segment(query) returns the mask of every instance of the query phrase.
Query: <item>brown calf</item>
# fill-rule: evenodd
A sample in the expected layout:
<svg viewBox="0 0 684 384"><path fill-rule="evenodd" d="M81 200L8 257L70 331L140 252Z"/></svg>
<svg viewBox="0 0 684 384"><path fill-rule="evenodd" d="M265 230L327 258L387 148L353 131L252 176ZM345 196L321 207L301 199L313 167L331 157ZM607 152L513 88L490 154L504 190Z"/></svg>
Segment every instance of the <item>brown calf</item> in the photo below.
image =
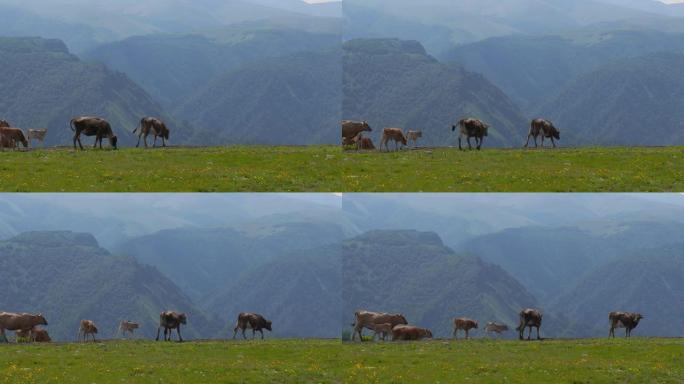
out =
<svg viewBox="0 0 684 384"><path fill-rule="evenodd" d="M465 338L469 340L469 331L473 329L478 329L478 322L474 320L467 318L455 318L454 321L454 326L453 337L458 340L458 331L461 330L465 331Z"/></svg>

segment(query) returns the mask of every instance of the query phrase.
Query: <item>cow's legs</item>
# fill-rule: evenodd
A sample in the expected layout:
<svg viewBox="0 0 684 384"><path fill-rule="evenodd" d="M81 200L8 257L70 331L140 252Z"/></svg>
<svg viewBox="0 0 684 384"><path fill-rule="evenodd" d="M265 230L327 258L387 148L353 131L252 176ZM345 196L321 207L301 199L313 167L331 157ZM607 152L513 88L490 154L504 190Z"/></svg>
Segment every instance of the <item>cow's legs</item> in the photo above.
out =
<svg viewBox="0 0 684 384"><path fill-rule="evenodd" d="M137 137L139 137L138 140L137 145L136 143L136 148L139 148L140 146L140 145L142 134L141 134Z"/></svg>
<svg viewBox="0 0 684 384"><path fill-rule="evenodd" d="M7 343L9 342L6 336L5 330L4 328L0 328L0 336L2 336L2 342Z"/></svg>
<svg viewBox="0 0 684 384"><path fill-rule="evenodd" d="M544 143L545 137L542 133L541 138L541 147L544 148Z"/></svg>
<svg viewBox="0 0 684 384"><path fill-rule="evenodd" d="M541 340L540 333L540 328L539 326L535 327L537 328L537 340Z"/></svg>
<svg viewBox="0 0 684 384"><path fill-rule="evenodd" d="M159 341L161 327L162 326L158 327L158 333L157 331L156 341Z"/></svg>
<svg viewBox="0 0 684 384"><path fill-rule="evenodd" d="M453 338L457 340L458 338L458 331L455 327L452 335Z"/></svg>
<svg viewBox="0 0 684 384"><path fill-rule="evenodd" d="M156 148L156 144L157 142L158 136L155 135L153 144L153 148Z"/></svg>
<svg viewBox="0 0 684 384"><path fill-rule="evenodd" d="M233 341L234 340L236 339L237 332L239 328L239 327L236 326L234 329Z"/></svg>
<svg viewBox="0 0 684 384"><path fill-rule="evenodd" d="M477 150L481 150L483 143L484 138L476 138L476 143L478 143L477 146Z"/></svg>
<svg viewBox="0 0 684 384"><path fill-rule="evenodd" d="M166 147L166 143L165 140L166 140L162 135L162 141L163 147Z"/></svg>
<svg viewBox="0 0 684 384"><path fill-rule="evenodd" d="M246 333L246 327L243 327L242 330L243 339L246 340L247 340Z"/></svg>
<svg viewBox="0 0 684 384"><path fill-rule="evenodd" d="M148 136L146 133L144 136L144 142L145 148L146 148L150 147L148 145L147 138L148 140Z"/></svg>
<svg viewBox="0 0 684 384"><path fill-rule="evenodd" d="M459 150L463 151L461 150L463 150L462 145L462 136L459 136Z"/></svg>
<svg viewBox="0 0 684 384"><path fill-rule="evenodd" d="M183 342L183 339L181 333L181 327L180 324L177 328L177 333L179 338L179 342Z"/></svg>
<svg viewBox="0 0 684 384"><path fill-rule="evenodd" d="M552 145L553 143L553 148L557 148L555 141L553 137L551 137Z"/></svg>
<svg viewBox="0 0 684 384"><path fill-rule="evenodd" d="M263 330L260 330L261 335L261 339L264 340L264 334Z"/></svg>
<svg viewBox="0 0 684 384"><path fill-rule="evenodd" d="M467 328L465 331L465 339L468 340L469 338L469 331Z"/></svg>
<svg viewBox="0 0 684 384"><path fill-rule="evenodd" d="M472 147L471 138L469 135L467 139L469 150L470 150L474 149Z"/></svg>

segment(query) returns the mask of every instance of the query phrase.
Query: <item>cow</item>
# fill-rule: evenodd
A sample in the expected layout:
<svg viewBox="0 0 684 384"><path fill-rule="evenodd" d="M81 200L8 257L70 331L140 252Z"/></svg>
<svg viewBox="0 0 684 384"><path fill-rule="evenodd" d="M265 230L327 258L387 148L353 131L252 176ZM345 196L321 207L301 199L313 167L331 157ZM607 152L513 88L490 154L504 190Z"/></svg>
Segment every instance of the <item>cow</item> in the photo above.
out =
<svg viewBox="0 0 684 384"><path fill-rule="evenodd" d="M539 310L535 309L525 309L519 313L520 321L519 325L516 329L519 333L519 339L524 341L524 332L525 328L529 328L528 340L531 340L532 328L537 328L537 339L540 340L540 328L542 324L543 314Z"/></svg>
<svg viewBox="0 0 684 384"><path fill-rule="evenodd" d="M373 132L372 128L365 121L359 122L346 120L342 122L342 134L343 146L352 145L346 143L350 142L360 134L364 132Z"/></svg>
<svg viewBox="0 0 684 384"><path fill-rule="evenodd" d="M93 148L97 148L98 142L101 150L103 138L108 138L113 149L117 150L118 137L113 133L110 123L101 118L97 117L82 116L84 117L77 117L71 120L70 125L71 129L75 133L73 139L74 149L77 149L76 144L78 144L83 151L83 147L80 138L82 134L89 137L94 136L96 137Z"/></svg>
<svg viewBox="0 0 684 384"><path fill-rule="evenodd" d="M235 339L237 334L238 330L241 330L244 339L247 339L246 334L246 329L252 329L254 339L257 331L261 333L262 341L264 338L263 328L271 332L272 332L272 322L265 319L262 315L258 314L250 313L240 313L235 327L234 332L233 339Z"/></svg>
<svg viewBox="0 0 684 384"><path fill-rule="evenodd" d="M0 312L0 335L5 342L8 342L5 332L6 330L13 331L29 331L39 325L48 325L48 322L42 314L29 314L25 313L21 314L16 313Z"/></svg>
<svg viewBox="0 0 684 384"><path fill-rule="evenodd" d="M357 143L359 151L360 150L374 150L376 149L371 138L361 137Z"/></svg>
<svg viewBox="0 0 684 384"><path fill-rule="evenodd" d="M409 142L413 141L414 145L412 146L417 147L417 143L419 139L421 139L423 134L421 130L416 131L412 130L409 130L406 135Z"/></svg>
<svg viewBox="0 0 684 384"><path fill-rule="evenodd" d="M509 330L509 328L507 325L495 322L488 322L485 328L485 332L488 334L495 333L499 335L500 335Z"/></svg>
<svg viewBox="0 0 684 384"><path fill-rule="evenodd" d="M484 141L484 137L488 137L488 131L490 126L480 120L471 118L461 119L456 125L452 125L452 131L456 131L457 127L459 130L459 149L463 151L462 144L462 139L466 136L469 148L472 151L471 137L476 139L477 150L481 150Z"/></svg>
<svg viewBox="0 0 684 384"><path fill-rule="evenodd" d="M139 329L139 325L140 324L125 320L120 322L118 330L117 329L117 334L122 334L123 337L126 337L126 333L130 333L133 338L134 336L134 331L138 329Z"/></svg>
<svg viewBox="0 0 684 384"><path fill-rule="evenodd" d="M454 318L454 326L453 337L458 340L458 330L465 330L465 336L466 340L469 339L469 331L473 329L478 329L478 322L474 320L466 318Z"/></svg>
<svg viewBox="0 0 684 384"><path fill-rule="evenodd" d="M152 117L144 117L141 121L139 126L133 132L134 135L139 129L138 142L135 148L139 148L141 139L144 135L144 140L145 148L149 148L148 147L147 139L150 134L154 135L154 140L153 147L156 147L156 143L159 136L162 138L163 147L166 147L166 141L169 140L170 132L164 122L160 119Z"/></svg>
<svg viewBox="0 0 684 384"><path fill-rule="evenodd" d="M77 341L81 340L81 336L83 341L83 342L87 342L87 335L91 335L93 342L97 341L95 336L98 332L98 329L94 322L90 320L81 320L79 328L77 335Z"/></svg>
<svg viewBox="0 0 684 384"><path fill-rule="evenodd" d="M641 320L644 318L642 314L638 313L622 312L611 312L609 315L609 319L611 326L609 333L609 337L616 337L614 332L616 328L625 328L625 337L631 337L632 330L636 328Z"/></svg>
<svg viewBox="0 0 684 384"><path fill-rule="evenodd" d="M165 311L160 314L160 323L157 334L156 341L159 341L161 327L165 328L164 329L164 341L171 341L172 330L176 328L180 343L183 342L181 331L181 325L187 325L187 315L184 313L180 313L172 311Z"/></svg>
<svg viewBox="0 0 684 384"><path fill-rule="evenodd" d="M21 129L17 128L4 127L0 127L0 148L8 148L12 149L16 148L17 143L21 143L25 148L28 148L29 143L24 133Z"/></svg>
<svg viewBox="0 0 684 384"><path fill-rule="evenodd" d="M393 327L391 323L385 323L383 324L375 324L371 326L373 331L374 331L373 340L375 340L376 336L380 335L381 340L385 341L388 336L392 334Z"/></svg>
<svg viewBox="0 0 684 384"><path fill-rule="evenodd" d="M27 139L30 147L32 140L38 140L43 146L44 148L45 144L44 141L46 137L48 130L46 129L29 129Z"/></svg>
<svg viewBox="0 0 684 384"><path fill-rule="evenodd" d="M416 341L428 338L431 339L433 338L432 332L428 329L425 329L412 326L404 325L398 325L393 328L392 333L393 334L392 341Z"/></svg>
<svg viewBox="0 0 684 384"><path fill-rule="evenodd" d="M395 142L395 150L399 151L399 142L404 146L408 146L408 141L402 129L398 128L384 128L382 137L380 145L380 149L386 148L389 152L389 146L388 144L391 139Z"/></svg>
<svg viewBox="0 0 684 384"><path fill-rule="evenodd" d="M51 339L47 330L40 328L34 328L32 331L31 341L33 342L42 343L48 343L52 342L52 339Z"/></svg>
<svg viewBox="0 0 684 384"><path fill-rule="evenodd" d="M352 341L355 340L357 333L361 341L363 341L362 330L366 328L374 331L374 326L378 324L391 324L393 328L398 325L407 325L408 323L405 317L400 314L392 314L364 311L357 311L355 315L356 322L351 325L354 327L354 331L352 335Z"/></svg>
<svg viewBox="0 0 684 384"><path fill-rule="evenodd" d="M552 142L554 148L556 148L555 140L560 140L560 130L555 127L553 123L547 120L541 119L536 119L532 121L530 131L528 135L527 141L524 147L527 148L529 147L530 138L534 138L535 147L538 147L537 140L538 137L541 136L541 143L542 149L544 146L544 138L550 138Z"/></svg>

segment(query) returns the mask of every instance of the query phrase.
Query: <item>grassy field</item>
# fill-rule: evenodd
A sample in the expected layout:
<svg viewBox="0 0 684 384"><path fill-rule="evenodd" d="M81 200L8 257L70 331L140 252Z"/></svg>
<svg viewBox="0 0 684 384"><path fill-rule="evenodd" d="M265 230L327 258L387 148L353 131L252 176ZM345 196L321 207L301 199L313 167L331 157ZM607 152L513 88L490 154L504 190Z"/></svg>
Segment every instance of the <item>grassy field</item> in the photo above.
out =
<svg viewBox="0 0 684 384"><path fill-rule="evenodd" d="M526 342L509 341L427 342L401 344L387 343L343 344L337 341L310 340L306 341L211 342L191 343L115 342L88 345L0 346L0 383L203 383L207 382L264 383L393 383L509 382L638 383L644 382L681 383L684 379L684 339L635 339Z"/></svg>
<svg viewBox="0 0 684 384"><path fill-rule="evenodd" d="M684 191L684 147L656 148L594 148L547 150L503 150L491 149L480 152L461 152L451 148L404 151L396 153L364 152L343 152L335 146L311 147L240 147L218 148L173 148L153 150L132 149L76 152L66 149L0 153L0 192L290 192L605 192L659 192Z"/></svg>

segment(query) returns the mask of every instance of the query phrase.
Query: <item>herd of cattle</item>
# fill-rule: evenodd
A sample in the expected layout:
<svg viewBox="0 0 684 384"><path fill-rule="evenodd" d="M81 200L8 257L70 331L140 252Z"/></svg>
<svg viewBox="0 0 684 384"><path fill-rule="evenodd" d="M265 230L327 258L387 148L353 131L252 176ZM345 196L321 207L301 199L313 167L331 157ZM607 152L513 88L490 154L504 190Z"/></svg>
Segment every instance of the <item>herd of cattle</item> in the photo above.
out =
<svg viewBox="0 0 684 384"><path fill-rule="evenodd" d="M40 327L49 325L46 319L42 314L14 313L0 312L0 342L8 342L6 331L16 331L16 342L30 342L47 343L52 341L47 331ZM246 330L252 329L252 338L256 338L256 332L260 332L263 340L264 336L263 330L272 331L272 323L261 315L253 313L240 313L234 329L233 340L237 335L238 331L242 332L243 338L247 339ZM187 314L171 311L165 311L160 314L159 325L157 331L156 341L159 341L161 329L164 328L164 341L171 341L173 329L177 331L178 339L182 343L181 326L187 324ZM75 340L86 342L90 336L93 342L97 341L98 328L93 320L81 320ZM120 322L116 335L125 337L129 333L132 337L136 330L140 328L140 324L126 320Z"/></svg>
<svg viewBox="0 0 684 384"><path fill-rule="evenodd" d="M118 138L114 133L110 123L104 119L98 117L86 116L73 118L70 122L70 128L74 132L73 141L74 148L77 149L77 143L82 151L83 147L80 136L95 137L95 143L93 147L97 149L98 143L101 150L103 139L107 138L112 148L117 149L118 145ZM48 129L29 129L26 135L21 128L11 127L10 123L5 120L0 120L0 149L17 149L20 144L25 148L29 148L32 140L37 140L44 144ZM134 134L138 133L138 142L136 147L140 147L140 142L144 139L144 144L147 149L148 145L148 138L151 134L154 138L153 146L156 147L158 138L162 138L162 145L166 148L166 141L169 140L170 132L166 125L161 119L153 117L145 117L141 119L139 126L132 132Z"/></svg>
<svg viewBox="0 0 684 384"><path fill-rule="evenodd" d="M363 342L362 330L367 329L373 331L372 340L378 338L384 341L390 336L392 341L414 341L434 338L431 330L410 325L404 315L365 311L359 311L354 314L356 321L353 325L352 342L358 337ZM543 313L536 309L524 309L519 314L519 324L516 329L520 340L524 340L525 329L529 330L527 340L531 340L533 329L536 329L537 339L541 339L540 330L543 319ZM615 337L614 332L616 328L625 328L627 337L631 337L632 330L637 327L643 317L640 313L622 312L611 312L609 316L610 328L609 337ZM453 319L453 338L457 339L459 331L463 331L467 340L471 331L479 327L478 321L463 317ZM488 322L484 330L488 334L496 333L500 335L509 330L507 325L496 322Z"/></svg>
<svg viewBox="0 0 684 384"><path fill-rule="evenodd" d="M431 330L410 325L404 315L365 311L356 311L353 327L352 342L357 336L363 341L363 330L368 329L374 332L371 340L378 338L384 341L390 336L392 341L414 341L434 338ZM12 313L0 312L0 342L8 342L5 331L16 331L17 342L52 342L49 333L40 326L47 326L48 322L42 314ZM241 331L243 338L247 339L246 331L251 328L253 340L258 332L264 340L264 329L272 332L272 323L260 314L250 313L240 313L234 328L233 339L237 337L238 332ZM171 341L173 330L177 331L178 339L182 343L181 326L187 324L187 314L171 311L160 313L159 324L155 341L159 341L161 329L164 328L164 341ZM520 341L524 339L525 330L529 328L528 341L531 337L535 328L537 339L541 339L540 330L544 316L538 309L524 309L519 314L519 324L517 329ZM615 328L625 328L626 337L631 337L631 333L643 318L642 314L627 312L611 312L609 316L610 328L609 337L615 337ZM462 316L453 320L453 338L457 339L459 331L463 331L466 339L470 338L470 331L479 328L479 322ZM89 335L95 343L98 328L92 320L81 320L76 340L86 342ZM115 336L134 335L140 324L130 321L121 321ZM495 333L500 335L509 330L507 325L496 322L488 322L484 329L487 334Z"/></svg>
<svg viewBox="0 0 684 384"><path fill-rule="evenodd" d="M365 137L365 132L374 132L366 121L354 121L344 120L342 124L342 144L344 148L353 148L357 150L372 150L376 149L371 138ZM473 149L471 141L474 137L477 150L481 149L484 142L484 138L488 136L490 126L482 121L474 118L467 118L459 121L451 127L453 131L459 130L459 149L463 151L463 140L466 139L469 149ZM401 147L408 147L411 141L416 148L418 142L423 136L423 132L419 130L410 130L405 133L402 128L384 128L382 134L380 142L380 150L390 150L389 143L393 141L396 151ZM560 130L556 128L552 122L542 119L536 119L532 121L525 148L529 147L530 140L534 139L535 147L539 146L537 138L541 137L541 146L544 147L545 138L549 138L556 149L556 140L560 140Z"/></svg>

